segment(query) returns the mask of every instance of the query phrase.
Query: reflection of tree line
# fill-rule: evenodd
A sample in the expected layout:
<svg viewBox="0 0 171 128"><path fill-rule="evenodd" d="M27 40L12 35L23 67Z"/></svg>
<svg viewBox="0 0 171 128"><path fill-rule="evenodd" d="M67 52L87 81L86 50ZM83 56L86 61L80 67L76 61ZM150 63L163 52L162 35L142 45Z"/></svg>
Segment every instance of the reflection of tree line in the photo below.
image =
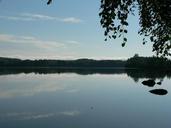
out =
<svg viewBox="0 0 171 128"><path fill-rule="evenodd" d="M27 74L31 73L40 74L55 74L70 73L74 73L82 75L100 74L124 74L126 73L124 68L0 68L0 75L17 74L23 73Z"/></svg>
<svg viewBox="0 0 171 128"><path fill-rule="evenodd" d="M31 73L42 74L59 73L57 74L64 73L74 73L82 75L97 74L126 74L130 77L136 82L140 81L138 80L144 78L146 78L147 79L141 83L145 85L149 87L152 87L158 83L162 84L163 79L166 77L171 78L171 61L164 58L152 57L139 57L137 53L135 56L125 61L121 60L98 60L88 59L66 60L22 60L18 59L4 58L0 57L0 75L13 74L26 73L24 74ZM163 89L158 89L156 90L151 90L150 92L154 94L165 94L167 91ZM153 83L152 85L148 84L144 84L145 83L150 81ZM156 79L160 80L156 84Z"/></svg>
<svg viewBox="0 0 171 128"><path fill-rule="evenodd" d="M148 87L150 88L157 87L157 89L152 89L148 91L151 93L157 95L165 95L169 92L165 89L163 89L160 87L159 89L157 85L161 86L164 79L166 77L170 79L171 77L171 71L163 70L141 70L143 69L139 70L141 69L137 70L137 69L135 70L127 70L127 75L131 77L131 79L132 77L134 81L137 82L140 80L138 79L145 79L143 78L147 79L143 81L142 82L143 85ZM158 81L156 80L159 79Z"/></svg>
<svg viewBox="0 0 171 128"><path fill-rule="evenodd" d="M145 80L141 83L144 85L150 87L154 87L156 84L161 85L163 80L162 80L158 82L156 82L156 81L152 79L147 79L149 80ZM157 95L165 95L169 92L167 90L163 89L159 88L161 89L153 89L149 91L151 93Z"/></svg>
<svg viewBox="0 0 171 128"><path fill-rule="evenodd" d="M43 74L53 74L70 73L74 73L82 75L97 74L126 74L130 77L136 82L140 81L139 80L139 79L143 79L145 78L146 80L142 82L142 84L151 88L155 86L156 85L161 85L165 77L171 78L171 70L170 72L165 70L161 71L157 70L141 70L136 69L112 68L1 68L0 71L0 75L17 74L23 73L28 74L28 73ZM161 95L165 95L167 94L167 90L163 89L155 89L148 91L154 94Z"/></svg>
<svg viewBox="0 0 171 128"><path fill-rule="evenodd" d="M147 78L155 79L153 80L158 79L159 79L161 80L166 77L170 79L171 77L171 69L170 71L168 70L151 70L137 69L126 69L126 72L129 77L133 78L134 81L137 82L139 81L139 79L145 78L149 79Z"/></svg>
<svg viewBox="0 0 171 128"><path fill-rule="evenodd" d="M114 74L127 73L127 75L133 78L135 82L138 82L139 78L148 78L157 79L155 78L161 79L165 77L166 76L170 78L171 76L171 61L163 58L151 57L139 57L137 53L131 58L125 61L121 60L99 60L87 59L67 60L24 60L12 58L6 58L0 57L0 74L5 74L30 73L32 72L40 74L55 73L75 73L84 75L91 74L99 73L100 74Z"/></svg>
<svg viewBox="0 0 171 128"><path fill-rule="evenodd" d="M29 74L27 73L45 74L52 74L59 73L57 74L64 73L74 73L82 75L97 74L126 74L130 77L136 82L138 82L139 79L146 78L150 78L155 80L156 79L161 79L161 80L165 77L171 78L171 71L165 70L150 70L136 69L118 68L92 68L88 67L84 68L79 67L81 68L74 67L76 68L64 68L60 67L62 68L0 68L0 75L17 74L22 73Z"/></svg>

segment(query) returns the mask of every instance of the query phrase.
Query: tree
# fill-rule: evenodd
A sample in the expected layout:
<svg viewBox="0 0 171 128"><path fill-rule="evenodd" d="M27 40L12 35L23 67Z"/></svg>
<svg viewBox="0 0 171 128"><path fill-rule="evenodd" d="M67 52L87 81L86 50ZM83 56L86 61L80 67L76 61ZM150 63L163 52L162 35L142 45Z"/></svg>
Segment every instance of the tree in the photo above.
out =
<svg viewBox="0 0 171 128"><path fill-rule="evenodd" d="M139 53L138 55L137 53L132 57L135 58L139 57Z"/></svg>
<svg viewBox="0 0 171 128"><path fill-rule="evenodd" d="M105 41L108 38L114 38L114 39L122 36L123 37L123 41L122 46L124 46L127 41L127 39L124 35L128 32L127 27L129 25L127 21L129 14L133 14L134 16L134 12L135 8L138 8L140 19L139 18L140 29L139 34L144 36L143 40L143 44L147 43L147 38L150 38L150 40L153 44L153 51L159 56L171 56L171 54L169 51L171 48L171 0L101 0L101 11L99 14L101 18L101 24L102 26L105 30L104 34L106 37Z"/></svg>
<svg viewBox="0 0 171 128"><path fill-rule="evenodd" d="M101 7L100 5L101 10L99 14L99 15L101 19L100 21L102 26L105 30L104 29L104 34L106 38L105 41L109 38L113 38L114 39L122 37L123 41L122 46L124 47L127 41L126 35L128 32L127 28L129 24L127 20L130 14L134 15L135 8L138 8L140 18L139 19L140 29L138 33L143 36L144 36L143 40L143 44L145 44L149 38L150 40L153 44L153 52L156 52L157 57L158 56L171 56L170 50L171 48L171 0L101 0ZM53 1L52 0L48 0L48 4L49 4Z"/></svg>

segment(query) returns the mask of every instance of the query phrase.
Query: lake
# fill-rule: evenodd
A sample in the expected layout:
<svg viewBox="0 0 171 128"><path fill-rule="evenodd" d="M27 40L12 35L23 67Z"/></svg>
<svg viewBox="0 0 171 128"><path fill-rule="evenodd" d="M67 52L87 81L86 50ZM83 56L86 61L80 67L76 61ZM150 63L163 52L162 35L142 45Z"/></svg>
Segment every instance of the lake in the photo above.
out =
<svg viewBox="0 0 171 128"><path fill-rule="evenodd" d="M112 70L94 70L96 71L88 70L57 71L49 70L51 71L44 70L38 71L4 70L0 72L0 128L171 128L171 73L166 72L146 71L131 70L127 71L120 69L114 69ZM142 82L149 79L154 79L156 83L160 82L152 86L143 85ZM149 91L156 89L162 89L168 92L167 94L156 94Z"/></svg>

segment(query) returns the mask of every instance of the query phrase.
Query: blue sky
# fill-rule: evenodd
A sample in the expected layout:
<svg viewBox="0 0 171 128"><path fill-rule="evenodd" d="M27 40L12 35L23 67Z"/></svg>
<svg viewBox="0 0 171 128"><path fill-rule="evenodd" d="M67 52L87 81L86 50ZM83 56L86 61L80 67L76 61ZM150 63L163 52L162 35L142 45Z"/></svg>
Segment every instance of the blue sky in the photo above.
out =
<svg viewBox="0 0 171 128"><path fill-rule="evenodd" d="M105 59L124 59L132 56L136 53L143 56L149 56L153 55L152 50L151 44L142 45L142 38L137 33L139 28L138 23L138 16L131 16L129 19L130 25L128 29L129 32L128 37L128 42L124 48L121 47L122 40L119 39L115 40L110 40L106 42L104 40L103 30L100 25L100 19L98 15L99 11L100 4L100 0L54 0L52 4L49 6L46 5L47 0L1 0L0 5L0 56L9 57L17 57L23 59L73 59L82 58Z"/></svg>

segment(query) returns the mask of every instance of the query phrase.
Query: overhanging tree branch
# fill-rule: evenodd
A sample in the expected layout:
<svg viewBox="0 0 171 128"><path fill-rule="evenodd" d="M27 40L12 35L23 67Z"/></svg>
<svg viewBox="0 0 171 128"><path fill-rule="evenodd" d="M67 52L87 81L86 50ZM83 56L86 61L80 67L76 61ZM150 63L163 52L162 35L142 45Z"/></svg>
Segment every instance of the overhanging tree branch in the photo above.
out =
<svg viewBox="0 0 171 128"><path fill-rule="evenodd" d="M127 37L125 36L128 32L127 28L129 24L127 20L130 14L134 15L134 11L136 7L138 9L140 18L139 19L140 29L138 33L143 36L144 36L143 40L143 44L147 43L147 39L148 37L153 44L153 52L155 52L157 56L171 56L170 50L171 48L171 0L101 0L101 7L100 5L101 10L99 14L100 18L100 22L102 26L104 29L104 34L106 38L105 41L109 38L113 38L114 39L122 37L123 41L122 46L124 47L127 41ZM47 4L49 5L52 1L53 0L48 0Z"/></svg>
<svg viewBox="0 0 171 128"><path fill-rule="evenodd" d="M114 39L120 37L123 33L124 35L128 32L127 30L127 26L129 25L127 21L129 14L133 14L135 7L138 8L140 18L139 19L140 29L139 34L144 36L143 43L143 44L147 43L146 38L150 38L150 40L153 44L153 51L159 56L167 56L171 55L170 51L171 47L171 0L101 0L101 12L99 13L101 20L101 22L100 20L102 26L105 30L104 34L106 37L106 41L108 37L109 38L113 37ZM125 46L126 41L127 43L127 38L123 36L123 41L122 46ZM119 24L115 24L119 22Z"/></svg>

